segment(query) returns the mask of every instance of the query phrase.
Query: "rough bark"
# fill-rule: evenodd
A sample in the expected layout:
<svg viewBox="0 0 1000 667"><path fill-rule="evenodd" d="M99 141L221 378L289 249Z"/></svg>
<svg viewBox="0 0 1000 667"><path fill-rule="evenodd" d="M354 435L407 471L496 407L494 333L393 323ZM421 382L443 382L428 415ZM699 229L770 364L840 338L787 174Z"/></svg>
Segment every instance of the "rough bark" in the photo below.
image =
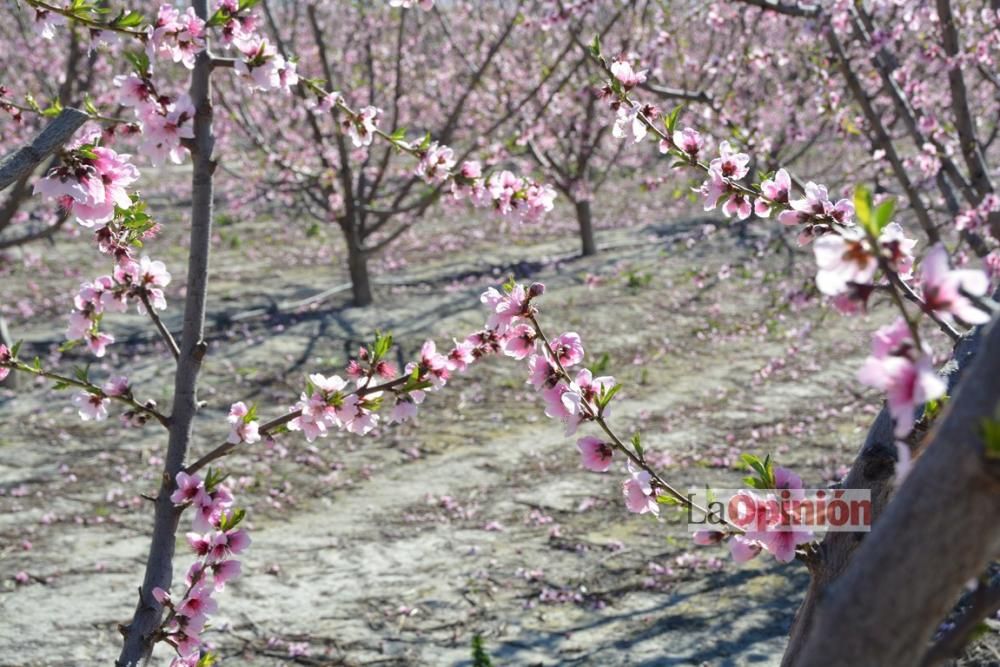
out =
<svg viewBox="0 0 1000 667"><path fill-rule="evenodd" d="M873 531L858 544L846 544L851 535L823 541L821 565L814 569L814 583L801 610L785 660L787 665L918 665L932 633L958 599L964 583L980 574L1000 548L1000 525L995 521L1000 508L1000 463L986 456L981 423L986 419L996 419L1000 395L1000 327L993 322L977 344L975 336L959 344L954 368L969 364L945 412L928 438L930 442L897 494L887 504L893 463L887 450L892 441L887 416L881 414L845 485L852 488L873 488Z"/></svg>
<svg viewBox="0 0 1000 667"><path fill-rule="evenodd" d="M597 254L597 249L594 237L592 221L592 214L589 200L581 200L575 202L575 207L576 215L580 230L580 234L582 247L581 252L583 256L592 256Z"/></svg>
<svg viewBox="0 0 1000 667"><path fill-rule="evenodd" d="M808 564L812 577L804 599L793 624L783 662L787 667L794 664L812 626L817 604L826 590L842 573L865 537L865 533L831 532L825 536L816 555ZM872 524L879 521L893 488L896 453L892 419L884 406L872 424L852 467L842 483L843 488L870 490L872 498ZM956 344L952 360L942 368L941 374L947 378L949 393L953 391L974 358L981 342L982 328L977 328Z"/></svg>
<svg viewBox="0 0 1000 667"><path fill-rule="evenodd" d="M196 109L192 155L193 164L190 245L183 327L175 377L174 401L169 426L169 440L162 481L155 505L153 535L139 600L133 619L123 630L125 640L117 665L131 667L151 655L163 608L152 597L153 588L169 589L172 581L173 559L179 513L170 500L176 474L182 469L191 439L193 421L197 411L197 379L205 352L204 332L213 209L213 175L216 165L213 156L214 145L210 58L207 50L199 55L192 76L190 96ZM208 0L193 0L192 5L200 18L209 18Z"/></svg>

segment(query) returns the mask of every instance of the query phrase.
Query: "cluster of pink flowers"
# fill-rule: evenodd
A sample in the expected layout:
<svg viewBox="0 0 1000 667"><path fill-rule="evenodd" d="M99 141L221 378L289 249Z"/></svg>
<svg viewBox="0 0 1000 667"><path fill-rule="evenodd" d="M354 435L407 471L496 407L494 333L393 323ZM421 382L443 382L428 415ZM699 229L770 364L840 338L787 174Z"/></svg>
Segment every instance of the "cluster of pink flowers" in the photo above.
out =
<svg viewBox="0 0 1000 667"><path fill-rule="evenodd" d="M455 164L454 152L449 146L442 146L435 142L430 145L427 149L421 152L420 160L415 172L419 176L427 183L435 185L445 182L451 175L451 171Z"/></svg>
<svg viewBox="0 0 1000 667"><path fill-rule="evenodd" d="M120 88L119 101L123 106L132 107L139 122L137 126L141 132L140 152L155 166L168 161L179 164L183 161L185 153L183 142L193 138L193 122L195 110L187 95L172 98L158 94L151 80L145 75L130 74L116 77L115 82Z"/></svg>
<svg viewBox="0 0 1000 667"><path fill-rule="evenodd" d="M290 431L301 431L309 442L324 437L332 430L341 430L364 435L376 428L382 420L379 411L390 395L394 402L387 418L387 422L404 422L416 416L418 407L426 398L426 393L443 389L454 372L463 372L474 362L500 350L500 342L491 331L481 331L470 335L446 353L439 352L434 341L428 340L422 345L418 361L408 363L401 376L395 367L383 358L386 350L377 339L372 351L362 346L357 359L350 360L345 371L349 381L337 375L328 377L317 373L309 376L306 390L291 410L296 416L287 423ZM348 389L351 381L357 386L354 390Z"/></svg>
<svg viewBox="0 0 1000 667"><path fill-rule="evenodd" d="M962 212L955 218L955 228L960 231L978 229L986 224L991 213L1000 212L1000 196L991 193L984 196L979 205L975 207Z"/></svg>
<svg viewBox="0 0 1000 667"><path fill-rule="evenodd" d="M190 70L194 68L196 56L205 49L205 22L197 16L193 8L189 7L183 12L171 5L160 5L157 18L148 30L147 52L151 60L160 56L181 63Z"/></svg>
<svg viewBox="0 0 1000 667"><path fill-rule="evenodd" d="M564 423L567 435L575 433L581 424L610 415L610 400L616 390L614 378L609 376L595 377L589 369L583 368L570 377L567 369L582 363L585 353L581 338L576 332L566 332L544 343L534 320L536 312L531 300L544 293L544 285L535 283L528 287L518 284L510 285L502 292L492 287L481 295L481 300L490 311L486 327L492 332L504 354L519 360L526 360L529 370L528 382L540 393L545 406L545 414ZM626 507L633 513L659 515L658 495L655 482L650 472L633 465L632 460L626 460L626 478L621 485ZM593 436L585 436L576 441L583 467L596 472L606 472L612 464L615 448L610 442Z"/></svg>
<svg viewBox="0 0 1000 667"><path fill-rule="evenodd" d="M299 80L295 62L288 61L265 39L258 35L240 42L243 59L238 59L235 64L235 70L238 75L249 80L248 85L251 90L279 90L287 93Z"/></svg>
<svg viewBox="0 0 1000 667"><path fill-rule="evenodd" d="M207 479L181 472L177 474L175 490L170 500L178 506L194 509L193 530L186 535L187 541L197 559L186 572L184 593L176 599L162 588L155 588L152 593L156 601L168 609L168 614L160 628L165 640L175 648L177 655L170 667L193 667L200 663L202 644L201 634L209 615L216 611L217 603L213 596L241 574L241 562L235 558L250 545L250 538L244 529L238 527L246 513L234 508L232 493L213 472L209 471Z"/></svg>
<svg viewBox="0 0 1000 667"><path fill-rule="evenodd" d="M357 148L370 146L377 130L377 122L383 111L375 106L365 106L355 114L350 115L342 121L342 127L345 133L351 138L353 145Z"/></svg>
<svg viewBox="0 0 1000 667"><path fill-rule="evenodd" d="M797 546L814 541L815 537L814 532L797 527L793 519L780 512L773 514L763 513L759 516L746 517L747 525L758 525L758 529L739 534L728 535L720 531L705 530L694 533L693 538L696 544L709 545L728 539L731 554L735 562L744 563L756 557L763 551L771 553L778 561L786 563L794 560ZM776 466L773 470L775 490L801 490L803 486L801 478L790 470ZM747 497L742 506L752 508L761 508L777 505L759 497L753 491L745 490L739 494Z"/></svg>
<svg viewBox="0 0 1000 667"><path fill-rule="evenodd" d="M163 288L170 283L171 278L163 262L143 256L137 261L125 255L115 266L112 275L100 276L93 281L83 283L74 299L75 310L70 314L69 325L66 334L68 341L82 340L96 357L104 357L107 345L114 343L114 336L98 330L104 312L124 312L127 308L129 298L136 299L138 312L145 313L147 301L155 311L167 308Z"/></svg>
<svg viewBox="0 0 1000 667"><path fill-rule="evenodd" d="M241 9L239 0L218 0L217 7L217 15L222 19L221 40L224 45L242 49L246 48L253 38L257 27L257 16L251 12Z"/></svg>
<svg viewBox="0 0 1000 667"><path fill-rule="evenodd" d="M646 81L647 75L647 70L638 71L633 68L630 62L620 59L616 59L610 66L611 73L618 81L626 91L631 89Z"/></svg>
<svg viewBox="0 0 1000 667"><path fill-rule="evenodd" d="M230 432L226 442L233 444L247 443L252 444L260 441L259 423L255 418L256 412L255 408L248 408L244 402L237 402L232 405L227 420L230 425Z"/></svg>
<svg viewBox="0 0 1000 667"><path fill-rule="evenodd" d="M896 437L902 438L912 430L917 409L925 403L943 396L947 387L935 370L930 357L930 350L925 346L918 348L912 337L909 324L901 317L892 324L881 328L873 336L871 353L858 373L858 381L886 392L888 408L894 420Z"/></svg>
<svg viewBox="0 0 1000 667"><path fill-rule="evenodd" d="M88 228L102 227L113 219L117 208L126 209L132 206L132 200L126 189L139 178L139 172L129 161L129 155L116 153L113 149L85 144L64 154L62 164L52 169L34 185L34 191L56 199L62 208L73 214L81 225Z"/></svg>
<svg viewBox="0 0 1000 667"><path fill-rule="evenodd" d="M543 215L553 209L556 193L550 185L543 184L518 176L507 170L492 173L484 179L481 164L476 161L465 161L461 166L452 183L452 195L455 200L466 198L475 206L480 207L490 206L499 217L512 217L521 222L530 223L538 221Z"/></svg>
<svg viewBox="0 0 1000 667"><path fill-rule="evenodd" d="M910 277L913 264L913 249L917 242L905 236L901 227L896 223L890 223L882 230L877 241L877 247L873 247L865 232L856 227L847 227L836 233L826 233L816 240L813 247L817 264L816 285L823 294L833 297L844 297L834 303L845 313L855 312L857 302L864 303L871 290L871 286L881 257L901 280Z"/></svg>

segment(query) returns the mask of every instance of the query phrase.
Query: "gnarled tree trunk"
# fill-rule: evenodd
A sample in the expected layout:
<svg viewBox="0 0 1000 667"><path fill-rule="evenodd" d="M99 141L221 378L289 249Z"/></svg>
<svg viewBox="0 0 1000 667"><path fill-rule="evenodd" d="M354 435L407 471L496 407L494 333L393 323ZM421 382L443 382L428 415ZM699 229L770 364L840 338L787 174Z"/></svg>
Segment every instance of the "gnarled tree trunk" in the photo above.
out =
<svg viewBox="0 0 1000 667"><path fill-rule="evenodd" d="M580 230L581 246L582 244L581 252L583 256L592 256L597 254L597 249L594 237L592 219L592 213L589 199L579 200L574 202L576 215Z"/></svg>

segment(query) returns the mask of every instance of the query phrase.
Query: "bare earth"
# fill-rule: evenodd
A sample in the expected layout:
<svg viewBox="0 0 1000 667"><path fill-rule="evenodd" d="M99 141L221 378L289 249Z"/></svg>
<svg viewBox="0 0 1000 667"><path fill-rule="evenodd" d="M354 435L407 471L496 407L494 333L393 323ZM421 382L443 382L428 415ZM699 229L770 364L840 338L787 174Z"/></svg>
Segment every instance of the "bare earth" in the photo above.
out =
<svg viewBox="0 0 1000 667"><path fill-rule="evenodd" d="M384 429L375 437L336 436L310 444L292 434L269 448L258 444L223 461L242 503L250 508L253 544L244 561L244 577L223 592L208 638L229 665L469 665L471 636L480 633L496 665L777 665L807 575L799 564L783 566L766 557L737 568L721 547L694 547L679 515L668 510L660 520L628 514L621 501L619 468L603 476L580 469L573 440L543 416L539 400L526 388L523 364L493 358L428 398L417 424ZM470 241L459 254L415 250L405 269L383 275L372 310L347 309L345 291L311 304L295 304L343 281L338 258L320 253L291 263L274 249L290 239L245 233L240 243L220 226L213 301L212 341L201 394L208 403L198 427L197 453L222 441L229 402L256 401L266 419L292 404L308 372L334 372L375 328L393 331L406 361L428 336L442 345L475 329L485 319L476 295L510 270L547 284L541 320L552 330L576 330L585 338L590 365L607 353L609 373L625 384L612 419L625 436L638 430L669 478L683 486L736 485L738 452L771 453L814 485L827 484L850 459L875 409L877 396L853 394L851 378L878 318L848 321L814 306L800 311L784 290L808 283L806 255L791 270L782 251L755 252L771 231L761 221L745 243L725 228L706 238L700 222L606 230L598 238L608 249L595 259L573 259L573 236L526 235L500 249ZM140 495L154 492L165 436L156 426L127 430L79 422L66 394L25 384L0 398L0 666L112 664L118 649L116 626L132 612L148 541L150 506ZM121 341L114 353L131 368L139 395L169 407L171 368L135 313L107 320ZM46 285L64 291L105 270L82 240L62 240L56 250L41 248L43 269L4 278L8 303ZM64 300L12 326L46 362L64 369L88 362L81 352L59 360L44 342L58 343L64 324ZM168 323L178 330L183 248L169 234L151 247L175 272ZM67 276L62 267L74 253L87 268ZM92 378L105 378L115 358L91 367ZM176 575L191 561L181 541ZM154 665L170 662L166 646L157 649ZM32 578L22 586L13 577L22 570ZM733 275L718 279L725 264Z"/></svg>

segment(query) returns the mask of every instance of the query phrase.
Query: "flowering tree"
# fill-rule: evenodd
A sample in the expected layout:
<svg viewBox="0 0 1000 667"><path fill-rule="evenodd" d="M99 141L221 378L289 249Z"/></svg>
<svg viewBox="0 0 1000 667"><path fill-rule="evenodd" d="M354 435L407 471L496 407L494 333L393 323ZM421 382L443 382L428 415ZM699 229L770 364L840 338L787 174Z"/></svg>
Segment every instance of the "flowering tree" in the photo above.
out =
<svg viewBox="0 0 1000 667"><path fill-rule="evenodd" d="M524 2L501 10L479 3L458 3L443 10L432 6L428 12L413 12L376 6L296 2L264 7L272 47L288 59L288 44L296 43L302 76L321 77L341 93L319 89L307 77L299 80L293 97L262 106L245 87L224 98L242 134L267 155L267 167L258 175L261 194L321 225L336 223L344 237L354 305L363 307L373 302L368 260L382 253L444 197L494 209L498 216L531 222L552 207L553 191L503 169L487 174L480 160L467 159L514 115L494 102L498 92L494 70L502 69ZM381 122L397 129L375 142ZM408 131L399 125L405 119L420 120ZM450 147L458 140L467 146L460 154ZM537 93L537 86L518 103L523 105ZM443 55L429 45L446 45Z"/></svg>

